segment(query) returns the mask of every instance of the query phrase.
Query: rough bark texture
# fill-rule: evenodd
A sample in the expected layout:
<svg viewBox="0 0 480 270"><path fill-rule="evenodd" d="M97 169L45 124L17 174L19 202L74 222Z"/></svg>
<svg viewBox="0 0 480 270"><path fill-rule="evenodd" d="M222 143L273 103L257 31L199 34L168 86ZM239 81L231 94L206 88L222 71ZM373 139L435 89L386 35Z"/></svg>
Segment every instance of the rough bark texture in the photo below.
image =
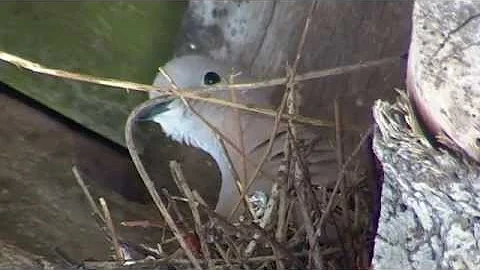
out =
<svg viewBox="0 0 480 270"><path fill-rule="evenodd" d="M400 100L392 105L386 102L378 101L374 108L374 116L377 127L375 133L373 145L376 154L383 166L384 176L381 204L381 215L375 245L375 253L373 263L375 269L477 269L480 262L480 252L477 240L480 236L480 186L478 181L480 174L478 167L464 157L442 150L436 150L420 135L413 132L409 123L412 123L412 114L409 110L406 95L402 94Z"/></svg>
<svg viewBox="0 0 480 270"><path fill-rule="evenodd" d="M480 85L479 81L480 73L480 2L475 0L457 1L423 1L416 1L413 16L412 42L410 46L408 76L408 89L416 101L417 106L424 117L430 129L436 133L443 132L447 135L473 158L480 162L480 129L478 117L480 117Z"/></svg>
<svg viewBox="0 0 480 270"><path fill-rule="evenodd" d="M383 166L384 178L379 225L375 248L374 265L376 269L477 269L480 262L480 252L478 241L480 234L479 182L480 172L478 165L452 144L447 142L449 137L472 157L478 159L478 144L479 132L478 121L479 67L479 50L480 2L468 1L416 1L414 6L412 39L409 56L407 85L416 107L430 132L443 136L443 142L452 147L450 151L433 148L414 118L405 94L401 94L399 101L393 105L380 101L375 104L374 115L377 126L373 145L376 154Z"/></svg>

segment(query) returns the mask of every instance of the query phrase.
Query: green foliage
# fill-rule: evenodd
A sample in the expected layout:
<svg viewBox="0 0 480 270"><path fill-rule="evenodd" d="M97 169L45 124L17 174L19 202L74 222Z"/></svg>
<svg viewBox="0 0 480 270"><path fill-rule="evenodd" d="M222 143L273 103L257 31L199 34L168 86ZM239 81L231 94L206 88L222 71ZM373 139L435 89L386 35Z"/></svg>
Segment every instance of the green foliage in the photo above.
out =
<svg viewBox="0 0 480 270"><path fill-rule="evenodd" d="M186 4L178 1L164 2L93 2L89 1L75 2L21 2L0 2L0 50L34 61L46 66L65 70L150 84L153 80L158 67L164 64L173 54L175 40ZM123 144L123 126L130 110L137 104L146 99L145 93L135 93L89 84L69 81L31 73L0 61L0 80L5 83L79 123L116 142Z"/></svg>

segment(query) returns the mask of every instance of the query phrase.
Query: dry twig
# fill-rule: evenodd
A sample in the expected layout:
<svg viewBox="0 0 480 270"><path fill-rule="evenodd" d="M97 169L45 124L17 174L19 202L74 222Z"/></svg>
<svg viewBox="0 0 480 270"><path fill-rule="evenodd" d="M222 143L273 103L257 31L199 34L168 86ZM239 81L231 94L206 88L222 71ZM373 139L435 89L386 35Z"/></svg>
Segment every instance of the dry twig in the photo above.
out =
<svg viewBox="0 0 480 270"><path fill-rule="evenodd" d="M342 139L343 135L341 115L339 101L338 103L338 98L334 98L334 103L335 127L336 148L336 152L338 168L339 172L340 172L344 163L344 147ZM346 181L347 180L341 179L342 184L340 189L342 194L342 206L344 210L348 209L347 208L347 204ZM344 214L343 219L344 226L348 226L348 211L345 211L342 213ZM341 177L345 179L345 176Z"/></svg>
<svg viewBox="0 0 480 270"><path fill-rule="evenodd" d="M245 157L244 151L240 148L217 128L212 124L202 115L196 111L186 99L179 94L178 90L179 88L169 75L165 72L163 68L159 68L159 70L167 81L168 81L172 88L171 92L178 94L185 106L213 131L216 135L220 137L219 139L222 146L224 155L228 162L229 167L231 171L240 194L243 194L244 187L239 178L238 172L234 166L231 157L222 141L226 141L233 148L238 152ZM241 197L243 200L249 212L251 212L251 208L250 204L246 195Z"/></svg>
<svg viewBox="0 0 480 270"><path fill-rule="evenodd" d="M183 215L179 209L175 199L175 197L171 196L166 188L162 188L162 192L166 198L168 202L167 210L169 210L171 207L176 217L176 220L178 220L184 229L185 230L189 230L191 229L185 219Z"/></svg>
<svg viewBox="0 0 480 270"><path fill-rule="evenodd" d="M102 222L105 222L105 219L100 210L96 204L80 174L76 166L72 166L72 171L74 175L77 182L81 188L86 197L91 209L92 209L93 213L95 213Z"/></svg>
<svg viewBox="0 0 480 270"><path fill-rule="evenodd" d="M305 196L305 182L311 181L304 176L308 173L308 167L301 165L301 153L294 147L289 149L294 149L294 184L300 204L300 208L304 223L307 232L310 248L309 257L313 259L314 263L316 269L323 269L323 260L320 255L319 245L315 238L313 222L310 216L310 205ZM318 1L312 1L298 46L296 56L292 66L288 71L287 74L286 92L288 93L287 105L289 114L294 115L298 114L300 104L297 104L298 89L295 88L296 84L295 77L296 73L303 51L304 44L308 33L309 26L312 20L313 14L318 4ZM292 140L288 140L291 145L291 142L296 140L299 135L293 121L289 120L288 123L290 133L289 136Z"/></svg>
<svg viewBox="0 0 480 270"><path fill-rule="evenodd" d="M249 202L248 198L247 191L245 191L245 187L248 182L246 182L247 174L247 164L246 151L244 137L244 132L242 124L240 110L238 109L234 109L238 130L238 135L240 147L240 152L242 164L242 169L243 167L241 178L239 174L238 177L237 188L240 195L245 194L243 197L243 200L248 211L250 218L254 219L254 212L252 206ZM237 103L237 95L235 90L230 89L230 95L232 102ZM231 75L229 79L229 84L233 84L234 76L235 75ZM230 166L233 166L233 162L229 159ZM233 217L235 211L233 211L229 218ZM225 146L222 147L226 150Z"/></svg>
<svg viewBox="0 0 480 270"><path fill-rule="evenodd" d="M277 216L277 226L275 236L276 240L281 243L285 242L286 238L286 235L289 223L288 212L290 204L288 197L288 189L290 188L289 181L291 161L291 156L290 145L288 141L285 142L284 150L285 156L282 164L279 169L279 177L278 181L279 185L279 198Z"/></svg>
<svg viewBox="0 0 480 270"><path fill-rule="evenodd" d="M170 169L174 180L178 187L182 192L188 200L188 204L191 210L194 222L195 230L197 234L200 241L201 249L205 259L207 261L208 269L213 269L214 265L211 259L210 252L206 240L205 232L203 228L199 212L197 207L198 203L196 203L191 190L182 172L179 164L175 161L169 161Z"/></svg>
<svg viewBox="0 0 480 270"><path fill-rule="evenodd" d="M230 260L227 255L225 251L216 240L214 243L214 244L221 257L224 261L227 267L231 267L232 266Z"/></svg>
<svg viewBox="0 0 480 270"><path fill-rule="evenodd" d="M128 150L133 161L139 174L157 207L162 215L165 221L172 231L178 242L196 269L202 269L202 268L197 258L193 255L192 251L185 241L183 237L181 232L169 213L165 205L161 199L157 191L153 182L150 178L143 165L139 156L137 148L133 139L133 129L134 125L138 111L144 108L140 106L135 109L130 115L127 120L125 128L125 138Z"/></svg>
<svg viewBox="0 0 480 270"><path fill-rule="evenodd" d="M160 223L152 222L148 220L135 220L131 221L123 221L119 224L126 227L133 227L152 228L164 228L165 226L165 224Z"/></svg>
<svg viewBox="0 0 480 270"><path fill-rule="evenodd" d="M244 138L244 132L242 124L240 111L239 109L235 109L235 114L238 130L238 136L240 139L239 143L240 143L241 156L242 160L242 168L243 166L242 174L240 178L242 184L245 185L245 181L247 176L247 169L246 154ZM235 90L231 89L230 90L230 95L232 102L237 103L237 94ZM229 84L233 84L235 75L231 75L229 79Z"/></svg>
<svg viewBox="0 0 480 270"><path fill-rule="evenodd" d="M103 214L105 218L105 222L110 232L115 252L116 252L116 257L119 262L123 262L124 260L123 254L120 246L118 240L115 230L115 229L107 204L104 198L99 198L99 201L103 211Z"/></svg>
<svg viewBox="0 0 480 270"><path fill-rule="evenodd" d="M167 89L160 89L155 86L102 77L94 76L57 69L49 68L39 64L17 56L1 51L0 52L0 59L17 67L26 69L36 73L44 74L56 77L72 80L79 81L129 90L148 92L151 91L161 91L167 96L171 95ZM395 56L384 58L377 60L360 62L360 63L316 71L312 71L299 75L295 75L295 81L299 82L304 81L338 75L363 69L376 67L397 62L401 60L401 56ZM250 90L259 89L272 86L283 85L287 83L288 78L276 78L268 80L257 82L228 85L219 85L206 88L183 89L189 92L206 92L223 91L229 89L239 90L246 89Z"/></svg>
<svg viewBox="0 0 480 270"><path fill-rule="evenodd" d="M278 183L274 183L271 190L270 195L270 197L268 202L263 216L260 222L259 226L262 228L266 228L266 227L271 221L274 215L274 211L276 210L276 206L279 194L279 187ZM256 244L256 240L251 240L244 252L244 254L246 258L250 257L255 249ZM252 238L257 239L261 236L259 234L255 234Z"/></svg>
<svg viewBox="0 0 480 270"><path fill-rule="evenodd" d="M372 132L374 128L370 127L365 133L349 157L345 162L342 167L337 177L337 180L327 205L317 225L316 237L321 236L321 230L323 227L327 218L333 207L336 195L338 192L342 183L342 179L344 179L344 175L346 172L348 166L352 161L354 157L358 154Z"/></svg>
<svg viewBox="0 0 480 270"><path fill-rule="evenodd" d="M349 227L348 203L347 188L347 179L345 173L341 177L340 172L344 163L344 147L342 137L343 137L342 122L339 101L338 103L338 97L334 99L334 104L335 128L335 135L336 151L338 171L339 176L341 184L340 187L342 211L343 216L343 220L341 228L344 229ZM351 239L345 234L338 233L337 229L337 234L343 246L352 246ZM344 260L346 261L346 265L351 265L350 257L345 250L345 248L343 248L344 254Z"/></svg>
<svg viewBox="0 0 480 270"><path fill-rule="evenodd" d="M260 235L259 239L261 239L266 242L270 244L271 248L276 250L277 254L279 254L281 259L290 259L296 266L301 265L297 259L287 250L268 234L261 228L257 225L253 223L249 224L243 223L238 227L231 224L223 217L208 208L204 201L197 192L193 191L193 194L195 198L200 204L202 210L212 219L216 221L216 224L226 230L234 231L236 236L241 238L251 240L253 235L258 234Z"/></svg>
<svg viewBox="0 0 480 270"><path fill-rule="evenodd" d="M286 105L287 94L284 94L280 105L278 111L277 109L277 114L268 143L267 147L260 161L257 165L251 177L248 179L246 187L244 188L244 192L241 193L241 197L246 196L246 193L257 178L263 167L272 150L274 144L274 140L276 136L279 127L280 121L280 116L284 109ZM238 201L232 211L229 217L232 217L239 207L240 201Z"/></svg>
<svg viewBox="0 0 480 270"><path fill-rule="evenodd" d="M202 92L220 91L230 89L247 89L251 90L256 89L260 89L269 86L282 85L288 82L288 78L277 78L266 81L242 84L225 85L196 89L184 89L174 95L170 90L172 89L163 89L150 85L136 83L109 78L99 77L56 69L48 68L36 63L17 56L0 51L0 59L14 65L34 72L62 78L129 90L142 91L146 92L153 91L161 91L166 96L180 96L185 98L199 100L216 104L271 116L275 117L277 113L273 110L264 108L258 108L248 105L236 103L214 98L203 97ZM296 75L294 80L298 82L342 74L366 68L376 67L397 62L402 59L397 56L376 60L363 62L356 64L318 71L309 72L302 75ZM309 124L315 126L322 126L333 127L334 123L297 115L281 114L282 120L291 120L298 123ZM357 130L360 129L352 125L347 125L348 129Z"/></svg>

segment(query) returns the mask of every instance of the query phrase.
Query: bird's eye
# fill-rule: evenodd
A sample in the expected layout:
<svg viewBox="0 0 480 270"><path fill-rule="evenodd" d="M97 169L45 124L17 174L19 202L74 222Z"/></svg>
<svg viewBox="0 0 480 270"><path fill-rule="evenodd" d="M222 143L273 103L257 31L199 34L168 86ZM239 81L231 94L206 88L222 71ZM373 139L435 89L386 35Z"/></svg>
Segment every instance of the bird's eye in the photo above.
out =
<svg viewBox="0 0 480 270"><path fill-rule="evenodd" d="M215 72L207 72L204 76L204 84L207 85L214 85L220 82L221 80L221 79L220 75Z"/></svg>

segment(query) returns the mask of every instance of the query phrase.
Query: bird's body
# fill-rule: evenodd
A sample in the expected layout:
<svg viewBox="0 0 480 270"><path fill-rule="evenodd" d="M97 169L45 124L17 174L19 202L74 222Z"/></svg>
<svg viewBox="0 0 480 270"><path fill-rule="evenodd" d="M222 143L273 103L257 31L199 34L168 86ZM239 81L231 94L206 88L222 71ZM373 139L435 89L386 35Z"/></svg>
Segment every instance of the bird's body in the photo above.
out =
<svg viewBox="0 0 480 270"><path fill-rule="evenodd" d="M228 216L240 197L235 181L237 173L243 184L252 176L266 149L274 124L274 117L234 109L224 106L216 105L200 101L188 101L191 108L205 119L211 126L202 121L198 115L190 110L179 98L167 104L157 113L153 113L151 119L161 125L164 132L173 139L195 147L200 148L210 154L218 164L222 177L222 182L216 211L224 216ZM190 55L176 58L165 65L164 69L179 88L197 88L205 87L211 84L207 77L221 78L225 84L228 76L232 71L231 67L201 56ZM263 168L261 173L249 190L250 192L258 190L268 192L277 174L283 155L286 132L285 124L281 124L277 131L272 151ZM229 90L215 92L215 97L236 102L275 109L272 99L273 89L251 91L247 90L235 90L234 96ZM334 160L330 154L334 153L330 149L325 152L319 151L320 155L311 155L319 160L311 162L320 164ZM164 86L169 83L160 72L153 85ZM234 82L250 82L253 80L244 75L235 76ZM314 138L314 133L307 130L304 134L304 138L308 141ZM224 136L223 145L220 138L211 127L212 126ZM312 167L312 175L318 175L319 171ZM330 173L323 171L325 177L330 177ZM156 97L154 92L150 98ZM233 164L233 169L230 164L229 159Z"/></svg>

